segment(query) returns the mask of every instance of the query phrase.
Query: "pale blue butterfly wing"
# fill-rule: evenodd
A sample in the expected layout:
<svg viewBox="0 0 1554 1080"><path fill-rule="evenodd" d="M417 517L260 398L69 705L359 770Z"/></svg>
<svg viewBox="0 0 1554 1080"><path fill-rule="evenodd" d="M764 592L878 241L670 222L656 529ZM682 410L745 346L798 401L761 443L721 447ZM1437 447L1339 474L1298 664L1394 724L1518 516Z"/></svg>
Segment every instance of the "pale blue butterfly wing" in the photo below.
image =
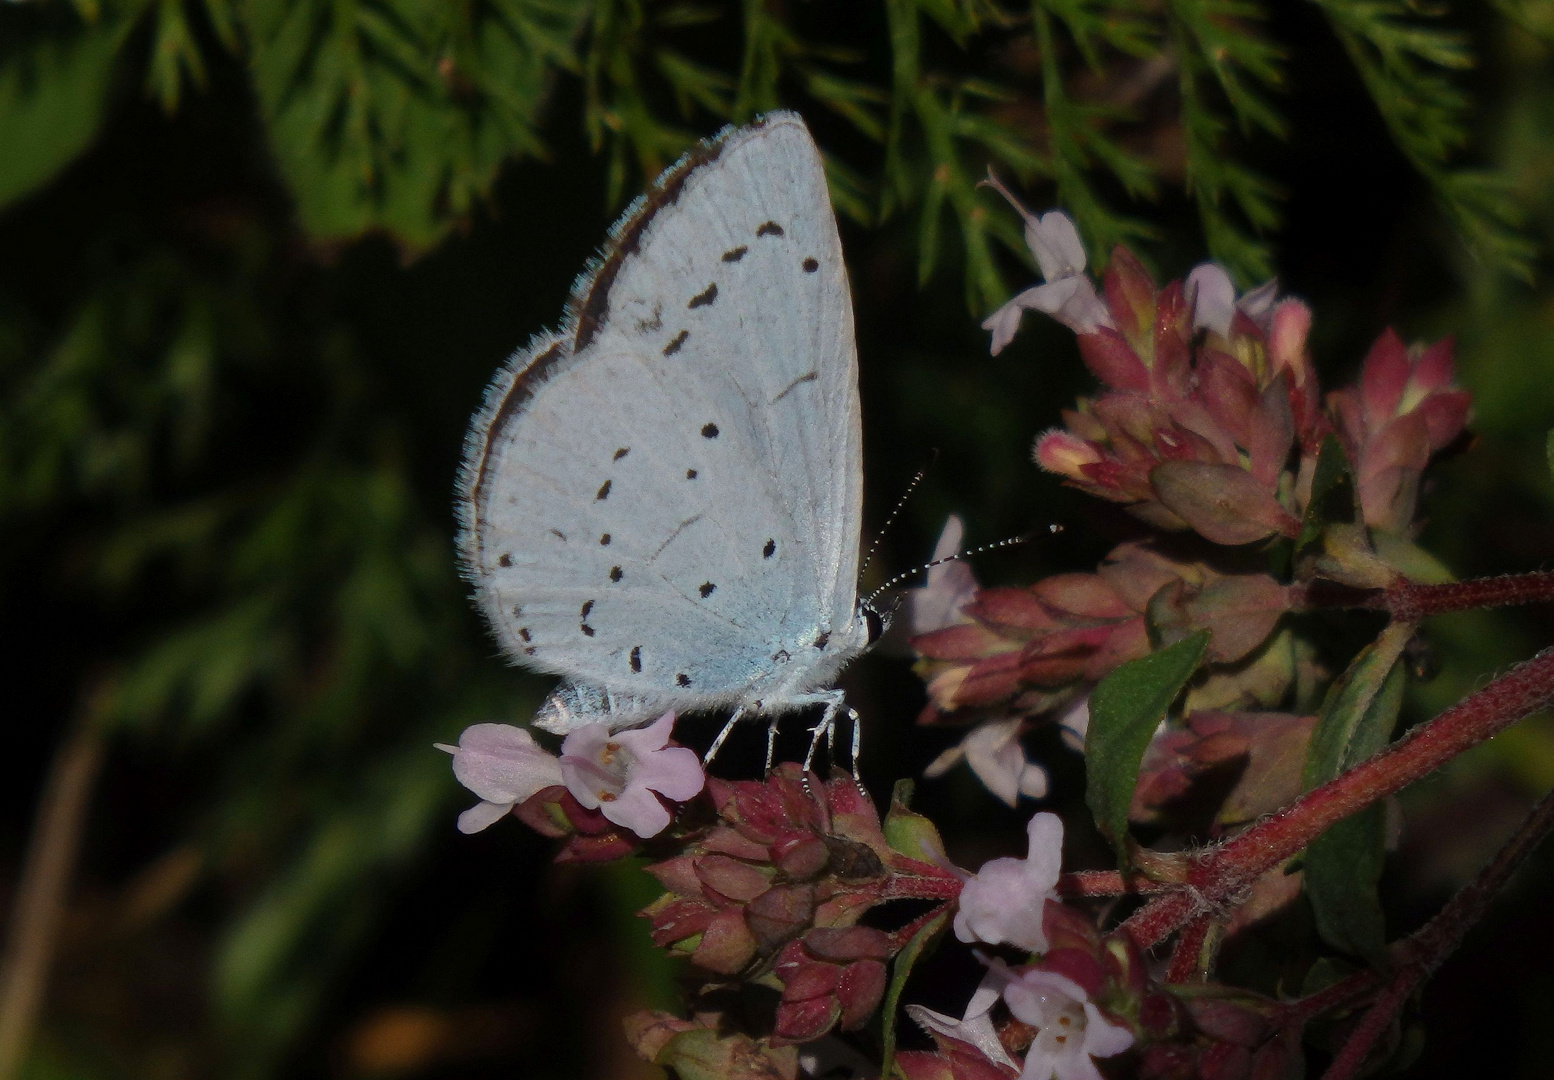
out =
<svg viewBox="0 0 1554 1080"><path fill-rule="evenodd" d="M628 721L665 707L693 708L737 704L762 712L806 703L867 640L857 615L855 586L861 506L861 441L853 326L846 272L818 151L798 116L780 113L703 146L666 173L615 228L599 264L577 284L562 333L538 337L497 377L469 435L461 489L462 555L483 609L506 653L521 664L562 675L585 691L571 699L575 710L607 710Z"/></svg>

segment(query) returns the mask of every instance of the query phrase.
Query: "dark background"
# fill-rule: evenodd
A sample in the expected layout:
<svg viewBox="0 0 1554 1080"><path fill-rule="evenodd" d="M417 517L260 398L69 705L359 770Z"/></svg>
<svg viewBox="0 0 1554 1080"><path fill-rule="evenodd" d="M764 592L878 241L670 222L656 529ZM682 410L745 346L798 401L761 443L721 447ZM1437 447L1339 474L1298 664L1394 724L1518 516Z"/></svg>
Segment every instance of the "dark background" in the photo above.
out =
<svg viewBox="0 0 1554 1080"><path fill-rule="evenodd" d="M452 826L468 799L430 745L479 720L525 720L545 685L502 666L453 574L451 488L464 428L492 371L531 334L556 322L573 279L621 208L582 124L584 81L557 75L540 125L550 157L514 161L454 233L414 253L387 234L323 243L303 232L270 151L244 66L193 19L209 69L170 112L140 89L143 71L126 61L98 138L45 186L0 211L0 362L6 397L0 563L8 742L0 763L0 917L7 918L51 758L79 723L100 723L106 761L94 787L28 1076L44 1078L259 1076L562 1077L651 1075L618 1034L621 1014L674 1003L674 974L631 913L655 894L635 866L553 867L551 844L510 821L468 838ZM1276 96L1289 136L1244 138L1237 150L1284 188L1284 227L1269 235L1282 287L1314 308L1313 351L1328 386L1350 378L1371 339L1389 324L1410 340L1458 335L1461 381L1475 392L1474 443L1433 473L1423 543L1460 576L1545 567L1554 551L1545 434L1554 421L1554 295L1468 256L1417 173L1396 147L1316 8L1279 4L1265 32L1287 51L1287 81ZM1069 333L1031 317L1013 347L991 359L953 247L920 288L916 218L907 213L872 227L843 221L859 331L868 523L877 524L935 450L934 466L875 560L882 576L925 559L946 513L962 513L973 545L1062 522L1063 534L977 562L979 579L1003 584L1094 565L1115 524L1030 464L1031 441L1088 382ZM1542 858L1425 991L1418 1076L1547 1076L1551 946L1546 909L1554 868ZM1554 778L1554 726L1535 717L1405 796L1408 827L1384 886L1398 931L1419 923L1468 876ZM1481 61L1458 79L1473 95L1470 156L1506 172L1540 236L1549 232L1554 88L1547 47L1483 9L1458 17ZM865 715L864 777L877 794L924 766L956 736L912 727L923 693L906 660L871 655L846 676L849 698ZM1421 719L1548 640L1546 610L1443 618L1429 628L1440 673L1412 689L1408 718ZM1007 812L963 772L919 785L918 808L938 821L962 866L1017 849L1028 806ZM1140 250L1164 279L1206 257L1172 144L1170 100L1142 111L1163 178L1161 198L1136 209L1161 235ZM883 14L865 5L797 5L805 34L857 50L856 70L889 83ZM1053 765L1054 799L1085 851L1081 769L1052 738L1030 745ZM823 144L866 173L881 154L838 118L797 100ZM945 956L924 974L921 1001L951 1010L974 970ZM943 61L1033 81L994 46L961 54L943 40ZM714 64L734 40L725 21L686 31L684 49ZM754 769L759 747L731 752L729 767ZM684 126L708 135L720 122L695 110ZM1012 287L1031 277L1011 255L1003 266ZM1032 181L1031 205L1051 205L1052 187Z"/></svg>

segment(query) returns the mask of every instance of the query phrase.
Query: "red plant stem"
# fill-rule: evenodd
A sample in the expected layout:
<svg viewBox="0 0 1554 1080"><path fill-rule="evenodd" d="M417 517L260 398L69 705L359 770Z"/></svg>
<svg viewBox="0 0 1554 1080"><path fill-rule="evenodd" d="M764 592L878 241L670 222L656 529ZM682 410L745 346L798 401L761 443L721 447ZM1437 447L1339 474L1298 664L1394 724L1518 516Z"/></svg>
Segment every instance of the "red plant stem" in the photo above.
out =
<svg viewBox="0 0 1554 1080"><path fill-rule="evenodd" d="M1366 590L1322 580L1291 587L1291 606L1296 609L1365 608L1388 611L1399 622L1412 622L1428 616L1450 612L1521 604L1554 602L1554 572L1539 572L1491 577L1444 584L1424 584L1401 578L1386 589Z"/></svg>
<svg viewBox="0 0 1554 1080"><path fill-rule="evenodd" d="M1213 928L1213 919L1209 916L1202 916L1189 923L1178 937L1165 977L1167 983L1184 983L1201 981L1204 974L1201 963L1205 945Z"/></svg>
<svg viewBox="0 0 1554 1080"><path fill-rule="evenodd" d="M1554 602L1554 571L1481 578L1448 584L1426 585L1402 579L1385 589L1385 605L1398 621L1416 621L1426 616L1447 612L1531 603Z"/></svg>
<svg viewBox="0 0 1554 1080"><path fill-rule="evenodd" d="M1152 894L1166 891L1169 885L1146 878L1129 876L1126 880L1116 871L1079 871L1061 874L1055 890L1059 895L1068 898L1114 897L1131 894Z"/></svg>
<svg viewBox="0 0 1554 1080"><path fill-rule="evenodd" d="M1358 766L1308 792L1290 806L1198 859L1190 873L1187 889L1156 898L1124 923L1141 948L1151 948L1194 916L1207 913L1230 900L1259 875L1307 846L1334 823L1397 791L1554 700L1554 651L1552 647L1504 674Z"/></svg>
<svg viewBox="0 0 1554 1080"><path fill-rule="evenodd" d="M946 873L942 876L910 875L901 874L893 875L880 885L878 892L881 900L910 899L933 900L954 900L959 896L962 884L959 878Z"/></svg>
<svg viewBox="0 0 1554 1080"><path fill-rule="evenodd" d="M893 950L898 950L905 947L917 933L934 920L941 917L949 908L948 902L938 905L913 920L890 935Z"/></svg>
<svg viewBox="0 0 1554 1080"><path fill-rule="evenodd" d="M1554 791L1544 796L1513 835L1473 882L1461 889L1443 909L1422 928L1391 947L1396 969L1325 1073L1324 1080L1350 1080L1364 1064L1373 1047L1419 982L1428 977L1457 947L1468 930L1479 922L1490 904L1529 855L1554 826Z"/></svg>

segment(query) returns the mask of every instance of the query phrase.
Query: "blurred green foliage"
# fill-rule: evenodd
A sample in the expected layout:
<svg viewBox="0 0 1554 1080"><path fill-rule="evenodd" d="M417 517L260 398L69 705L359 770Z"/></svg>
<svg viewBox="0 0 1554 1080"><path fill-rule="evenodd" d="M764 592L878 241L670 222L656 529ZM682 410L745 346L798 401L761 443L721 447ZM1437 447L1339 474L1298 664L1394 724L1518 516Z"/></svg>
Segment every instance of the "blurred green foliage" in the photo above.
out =
<svg viewBox="0 0 1554 1080"><path fill-rule="evenodd" d="M1459 328L1483 446L1447 469L1434 499L1430 544L1458 574L1524 568L1554 549L1544 435L1554 424L1554 306L1523 284L1554 224L1554 91L1544 43L1554 25L1546 0L1503 0L1495 15L1385 0L1320 0L1315 28L1249 0L893 0L845 5L676 0L27 0L0 6L0 529L7 608L31 620L11 673L39 685L22 699L29 779L77 694L94 691L125 759L173 762L179 806L132 829L135 806L111 808L115 827L136 837L100 876L125 881L167 848L195 846L207 947L189 962L211 997L194 1061L109 1063L134 1036L99 1030L70 1051L63 1027L39 1049L37 1075L275 1075L323 1025L434 835L448 836L459 796L431 743L477 721L524 718L543 686L502 669L467 606L450 545L451 463L479 385L506 350L556 316L567 281L618 206L700 136L774 107L799 107L821 135L837 211L881 240L856 262L874 497L883 498L942 439L949 484L927 492L916 515L927 524L955 498L983 530L1024 531L1045 509L1033 509L1024 457L1030 436L1078 381L1077 365L1032 367L1043 330L992 364L974 322L1032 275L1017 220L976 184L992 167L1073 214L1097 262L1122 241L1175 270L1207 251L1247 283L1273 272L1286 204L1307 223L1300 167L1279 156L1303 49L1320 37L1353 65L1329 126L1369 109L1406 167L1386 183L1422 185L1441 213L1410 209L1410 230L1448 223L1412 334ZM1523 614L1444 620L1435 632L1444 668L1410 708L1435 709L1542 640ZM1319 258L1304 278L1336 348L1321 360L1344 365L1377 326L1336 283L1325 309ZM1463 523L1502 515L1509 499L1536 535L1482 541ZM1554 777L1554 739L1524 736L1509 758ZM668 977L643 958L641 982L662 993ZM632 884L614 882L615 912L628 909ZM462 971L456 958L426 962L431 971ZM1337 251L1364 269L1380 256Z"/></svg>

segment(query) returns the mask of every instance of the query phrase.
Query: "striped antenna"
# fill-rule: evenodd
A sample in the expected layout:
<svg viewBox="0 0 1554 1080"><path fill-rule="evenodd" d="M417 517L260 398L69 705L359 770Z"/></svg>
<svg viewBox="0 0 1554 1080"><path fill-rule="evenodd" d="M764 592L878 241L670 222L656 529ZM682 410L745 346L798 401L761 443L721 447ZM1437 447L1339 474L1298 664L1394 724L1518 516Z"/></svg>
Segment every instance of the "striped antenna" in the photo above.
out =
<svg viewBox="0 0 1554 1080"><path fill-rule="evenodd" d="M858 570L858 580L862 581L863 575L876 552L881 542L907 503L916 488L937 459L939 451L935 448L928 463L917 471L871 543Z"/></svg>
<svg viewBox="0 0 1554 1080"><path fill-rule="evenodd" d="M968 551L937 559L897 575L881 586L862 600L862 605L872 608L873 602L881 593L917 575L925 573L930 569L949 562L963 560L993 550L1023 544L1034 538L1034 534L1024 534L983 545Z"/></svg>

